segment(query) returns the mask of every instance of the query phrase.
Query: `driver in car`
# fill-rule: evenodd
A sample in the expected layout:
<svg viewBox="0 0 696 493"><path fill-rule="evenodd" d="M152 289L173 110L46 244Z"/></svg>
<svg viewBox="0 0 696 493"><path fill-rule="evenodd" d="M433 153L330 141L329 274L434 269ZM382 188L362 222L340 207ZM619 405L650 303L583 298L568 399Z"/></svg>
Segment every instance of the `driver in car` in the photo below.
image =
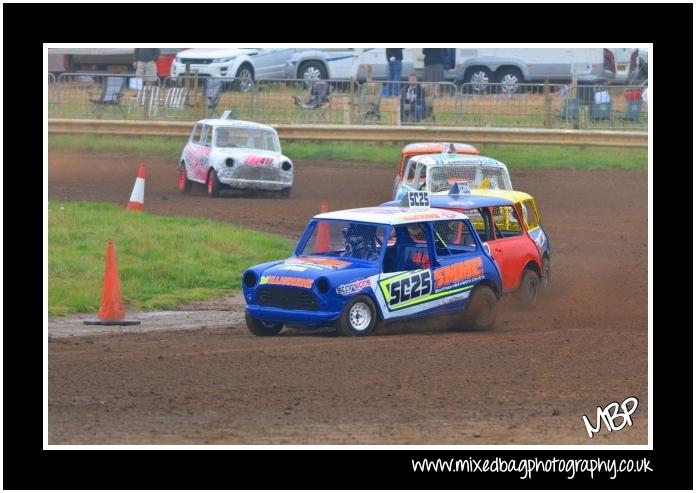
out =
<svg viewBox="0 0 696 493"><path fill-rule="evenodd" d="M227 129L222 128L218 128L217 131L217 141L216 143L217 147L230 147L229 133Z"/></svg>
<svg viewBox="0 0 696 493"><path fill-rule="evenodd" d="M345 250L341 256L372 261L379 259L379 248L377 244L376 226L368 225L357 225L353 224L342 230L345 242Z"/></svg>

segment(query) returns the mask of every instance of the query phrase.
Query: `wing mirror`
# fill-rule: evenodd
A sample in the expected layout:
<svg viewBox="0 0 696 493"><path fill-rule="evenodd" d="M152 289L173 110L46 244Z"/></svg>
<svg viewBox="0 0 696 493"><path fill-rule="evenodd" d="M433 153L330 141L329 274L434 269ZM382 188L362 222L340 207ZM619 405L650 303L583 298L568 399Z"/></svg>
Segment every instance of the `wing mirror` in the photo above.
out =
<svg viewBox="0 0 696 493"><path fill-rule="evenodd" d="M489 256L491 256L491 250L489 245L488 242L483 242L482 244L484 252Z"/></svg>

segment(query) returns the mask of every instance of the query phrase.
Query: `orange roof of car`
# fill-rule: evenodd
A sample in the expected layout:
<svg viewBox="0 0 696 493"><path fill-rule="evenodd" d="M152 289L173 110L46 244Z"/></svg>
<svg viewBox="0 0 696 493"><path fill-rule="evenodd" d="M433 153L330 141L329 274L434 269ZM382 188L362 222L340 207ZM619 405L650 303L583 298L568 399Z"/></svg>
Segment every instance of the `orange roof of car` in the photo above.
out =
<svg viewBox="0 0 696 493"><path fill-rule="evenodd" d="M402 150L402 154L430 154L446 152L450 152L450 147L454 145L454 149L457 154L480 154L479 150L473 146L468 144L458 143L432 142L421 142L417 143L412 143L405 146Z"/></svg>

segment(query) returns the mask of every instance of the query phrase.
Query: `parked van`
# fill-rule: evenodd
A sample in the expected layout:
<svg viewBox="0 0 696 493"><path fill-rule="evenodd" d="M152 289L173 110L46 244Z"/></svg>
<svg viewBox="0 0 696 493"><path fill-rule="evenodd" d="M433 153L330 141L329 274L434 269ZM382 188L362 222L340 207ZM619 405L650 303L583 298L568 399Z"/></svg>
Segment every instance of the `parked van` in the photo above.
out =
<svg viewBox="0 0 696 493"><path fill-rule="evenodd" d="M514 92L517 88L517 84L548 81L555 82L565 82L573 80L574 75L579 84L596 84L627 83L637 76L639 68L638 60L639 50L635 48L490 48L475 49L458 48L455 55L456 63L454 68L446 74L447 78L473 85L474 90L481 91L490 83L501 83L503 92Z"/></svg>
<svg viewBox="0 0 696 493"><path fill-rule="evenodd" d="M595 84L616 83L627 83L636 77L639 69L638 48L446 48L444 79L458 82L475 84L476 90L482 90L490 83L503 83L505 91L514 92L517 88L517 84L548 81L557 82L570 82L574 75L579 83ZM286 63L286 77L296 79L355 79L360 82L367 80L368 66L371 66L371 77L376 80L386 80L388 76L388 64L384 48L334 48L324 49L298 49ZM414 70L420 77L423 70L423 56L421 48L405 48L403 52L402 71L402 81Z"/></svg>

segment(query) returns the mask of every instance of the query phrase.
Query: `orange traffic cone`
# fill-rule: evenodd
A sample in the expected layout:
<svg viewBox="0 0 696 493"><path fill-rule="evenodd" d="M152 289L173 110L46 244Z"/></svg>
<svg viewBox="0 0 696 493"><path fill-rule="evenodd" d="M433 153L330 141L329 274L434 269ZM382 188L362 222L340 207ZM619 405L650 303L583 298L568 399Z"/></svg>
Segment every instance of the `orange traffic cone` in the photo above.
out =
<svg viewBox="0 0 696 493"><path fill-rule="evenodd" d="M111 239L108 244L101 305L98 314L99 320L85 320L83 324L96 325L133 325L140 324L140 321L134 320L125 320L125 311L121 299L120 283L115 254L114 243Z"/></svg>
<svg viewBox="0 0 696 493"><path fill-rule="evenodd" d="M330 234L329 230L328 223L321 221L318 226L316 243L315 250L316 253L324 253L330 251ZM323 200L321 206L320 212L323 213L329 212L328 204L326 200Z"/></svg>
<svg viewBox="0 0 696 493"><path fill-rule="evenodd" d="M127 209L129 210L142 211L144 210L144 195L145 187L146 165L141 162L138 174Z"/></svg>

